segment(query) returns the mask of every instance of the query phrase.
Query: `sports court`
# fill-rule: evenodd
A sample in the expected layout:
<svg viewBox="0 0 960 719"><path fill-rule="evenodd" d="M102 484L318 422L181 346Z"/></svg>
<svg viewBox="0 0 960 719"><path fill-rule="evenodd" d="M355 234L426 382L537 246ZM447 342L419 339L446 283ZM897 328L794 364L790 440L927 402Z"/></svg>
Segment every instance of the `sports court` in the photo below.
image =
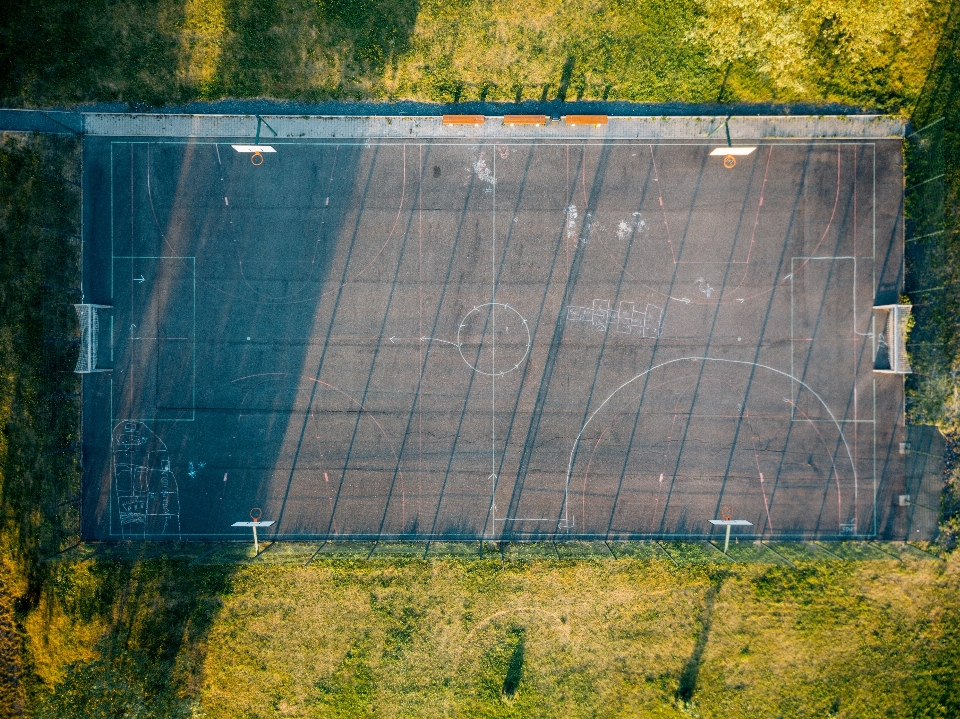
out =
<svg viewBox="0 0 960 719"><path fill-rule="evenodd" d="M903 277L903 155L899 138L734 137L733 144L756 149L729 159L723 134L686 138L537 137L530 136L430 137L426 129L405 137L259 137L276 151L248 154L231 147L252 137L93 136L84 138L84 302L100 303L97 372L84 375L84 537L92 539L247 539L231 525L258 507L275 538L532 539L723 536L707 522L726 515L752 522L739 535L766 538L903 538L904 522L896 497L904 491L903 377L873 370L889 343L880 305L897 304Z"/></svg>

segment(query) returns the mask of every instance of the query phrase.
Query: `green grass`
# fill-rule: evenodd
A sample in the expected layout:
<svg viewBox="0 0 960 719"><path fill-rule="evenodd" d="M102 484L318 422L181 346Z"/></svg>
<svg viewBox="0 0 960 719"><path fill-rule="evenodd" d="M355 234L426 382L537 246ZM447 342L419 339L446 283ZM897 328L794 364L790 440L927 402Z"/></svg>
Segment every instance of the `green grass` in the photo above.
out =
<svg viewBox="0 0 960 719"><path fill-rule="evenodd" d="M882 4L840 0L794 3L777 0L515 0L511 3L482 0L90 0L27 0L13 7L0 28L0 96L16 106L113 100L158 105L208 99L266 97L312 101L327 99L416 100L431 102L603 99L648 102L831 102L895 110L912 108L923 86L949 6L944 0L891 0Z"/></svg>
<svg viewBox="0 0 960 719"><path fill-rule="evenodd" d="M304 562L190 565L188 558L105 561L83 556L58 562L36 610L27 621L29 652L38 681L30 686L35 716L64 718L97 716L258 718L263 717L685 717L929 717L958 715L960 696L951 681L960 666L960 559L952 554L946 563L921 554L903 560L799 562L797 568L759 563L692 564L678 568L666 558L583 560L523 556L501 565L500 555L423 559L400 555L363 559L351 554L327 553Z"/></svg>
<svg viewBox="0 0 960 719"><path fill-rule="evenodd" d="M362 544L275 545L253 560L248 547L170 546L152 560L157 547L76 548L64 561L45 561L76 539L79 475L71 444L77 440L76 377L69 372L72 288L78 287L79 149L73 138L8 136L0 144L0 595L0 716L24 703L36 717L535 716L947 717L960 715L954 679L960 671L958 556L937 563L917 549L901 548L899 562L870 547L831 547L843 560L805 543L775 545L788 564L756 544L733 544L728 558L704 543L613 543L614 560L598 545L485 546L437 543L427 547ZM943 178L907 195L908 222L938 233L908 247L908 280L917 319L909 345L916 372L907 385L911 418L938 424L955 444L960 435L960 330L960 51L960 3L935 0L785 2L778 0L178 0L24 0L0 18L0 97L8 107L116 101L154 106L228 98L463 101L584 100L707 103L838 103L903 113L919 128L944 117L925 146L913 139L907 161L908 186L931 177L931 152L943 148ZM943 499L945 545L960 535L960 469L955 469Z"/></svg>
<svg viewBox="0 0 960 719"><path fill-rule="evenodd" d="M79 287L79 143L71 138L10 136L0 136L0 369L0 419L4 427L0 440L0 497L4 511L0 530L5 566L30 574L41 557L61 550L69 534L77 531L79 478L76 450L70 449L79 438L79 405L74 397L79 388L71 360L77 352L69 343L78 334L72 303L80 299L68 288Z"/></svg>
<svg viewBox="0 0 960 719"><path fill-rule="evenodd" d="M907 158L907 187L906 206L909 236L917 239L908 243L906 289L914 306L915 324L909 335L908 346L914 373L907 381L908 417L914 422L936 424L946 436L952 465L941 501L940 541L947 547L955 547L960 531L960 465L957 461L960 438L960 386L957 382L957 373L960 368L960 326L956 323L960 312L960 3L954 2L923 89L912 114L912 122L917 129L929 128L909 139Z"/></svg>
<svg viewBox="0 0 960 719"><path fill-rule="evenodd" d="M62 550L78 533L79 470L75 448L79 430L78 383L68 364L76 324L70 303L76 300L68 288L79 285L79 189L79 145L73 138L0 136L0 427L0 586L0 666L6 667L0 687L0 717L24 704L18 657L21 643L14 625L14 603L28 608L37 601L47 574L42 558Z"/></svg>

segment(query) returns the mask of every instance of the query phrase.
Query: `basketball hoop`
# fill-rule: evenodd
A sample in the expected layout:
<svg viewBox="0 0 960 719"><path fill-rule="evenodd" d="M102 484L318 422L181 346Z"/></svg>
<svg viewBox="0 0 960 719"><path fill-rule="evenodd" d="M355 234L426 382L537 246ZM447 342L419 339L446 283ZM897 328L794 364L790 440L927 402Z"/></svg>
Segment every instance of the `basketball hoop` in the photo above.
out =
<svg viewBox="0 0 960 719"><path fill-rule="evenodd" d="M737 162L736 157L750 155L757 149L756 146L734 146L730 143L728 137L728 145L725 147L716 147L710 152L710 156L723 156L723 164L725 168L730 169L734 168Z"/></svg>
<svg viewBox="0 0 960 719"><path fill-rule="evenodd" d="M264 160L263 155L258 150L251 155L250 159L251 163L255 166L259 166L263 164Z"/></svg>
<svg viewBox="0 0 960 719"><path fill-rule="evenodd" d="M720 511L721 516L724 521L729 521L732 519L734 512L733 508L728 505L724 505Z"/></svg>
<svg viewBox="0 0 960 719"><path fill-rule="evenodd" d="M246 521L236 522L231 525L233 527L248 527L252 528L253 537L254 543L255 555L259 555L259 543L257 533L258 526L266 528L275 524L275 520L261 521L263 511L259 508L252 508L249 515L251 521Z"/></svg>

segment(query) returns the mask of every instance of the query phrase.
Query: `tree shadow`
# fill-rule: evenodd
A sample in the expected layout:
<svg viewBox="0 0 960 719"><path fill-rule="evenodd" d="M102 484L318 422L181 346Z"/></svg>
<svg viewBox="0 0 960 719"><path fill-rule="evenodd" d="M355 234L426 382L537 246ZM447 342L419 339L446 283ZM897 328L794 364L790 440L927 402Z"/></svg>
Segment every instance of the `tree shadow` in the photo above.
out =
<svg viewBox="0 0 960 719"><path fill-rule="evenodd" d="M512 643L513 647L501 691L502 696L508 699L513 699L518 689L522 679L525 648L525 629L521 627L513 627L510 632L508 639L508 645Z"/></svg>
<svg viewBox="0 0 960 719"><path fill-rule="evenodd" d="M322 17L334 30L338 38L349 43L353 60L373 72L380 72L389 64L394 63L397 57L409 49L409 42L420 7L420 0L320 0L319 6Z"/></svg>
<svg viewBox="0 0 960 719"><path fill-rule="evenodd" d="M115 716L121 706L126 716L159 717L190 716L195 692L201 681L209 631L217 615L221 597L230 591L235 565L188 566L190 559L144 558L151 550L143 545L128 545L123 552L126 556L99 557L92 560L60 563L46 589L48 594L40 609L51 614L62 612L75 622L104 623L106 628L94 648L94 658L69 664L56 684L50 688L33 677L26 683L33 716L66 719L94 716Z"/></svg>
<svg viewBox="0 0 960 719"><path fill-rule="evenodd" d="M685 703L690 702L696 689L700 667L711 629L712 615L717 595L727 574L722 572L715 575L713 582L705 594L704 605L700 618L700 629L692 652L681 674L679 684L675 694L676 699Z"/></svg>
<svg viewBox="0 0 960 719"><path fill-rule="evenodd" d="M952 413L947 406L953 393L954 380L947 375L960 355L960 337L955 320L960 310L960 221L960 63L960 3L954 1L922 92L912 114L912 133L907 137L905 210L906 218L906 291L914 306L915 325L908 338L908 347L914 372L907 380L909 414L912 421L938 423L949 421Z"/></svg>
<svg viewBox="0 0 960 719"><path fill-rule="evenodd" d="M347 96L346 86L361 87L377 83L387 68L395 65L400 55L407 51L420 6L419 0L319 0L311 9L295 8L281 0L227 0L225 15L227 29L217 76L208 95L251 97L275 96L324 98ZM313 63L328 63L332 60L339 69L340 84L321 89L312 87L310 69ZM309 30L320 35L320 42L307 40L300 32Z"/></svg>
<svg viewBox="0 0 960 719"><path fill-rule="evenodd" d="M90 0L81 4L68 0L27 0L7 7L0 21L0 96L14 107L23 103L43 105L94 100L119 100L157 105L189 97L177 80L178 36L173 30L183 18L182 8L172 8L160 2L136 3L135 11L121 9L110 0Z"/></svg>

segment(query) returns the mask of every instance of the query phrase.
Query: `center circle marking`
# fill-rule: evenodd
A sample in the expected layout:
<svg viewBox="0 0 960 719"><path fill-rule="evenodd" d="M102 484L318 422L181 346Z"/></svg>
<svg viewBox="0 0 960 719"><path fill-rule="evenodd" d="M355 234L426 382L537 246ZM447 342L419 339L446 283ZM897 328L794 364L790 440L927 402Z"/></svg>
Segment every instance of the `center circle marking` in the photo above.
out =
<svg viewBox="0 0 960 719"><path fill-rule="evenodd" d="M474 371L486 376L502 376L517 369L528 356L532 340L527 322L517 310L507 304L491 302L475 306L461 320L457 335L457 348L464 362ZM473 361L482 366L480 361L468 358L464 351L465 344L478 350L482 347L487 333L491 332L496 342L496 333L501 326L506 329L505 334L509 336L510 328L521 326L526 334L526 341L521 355L518 344L505 344L503 352L505 357L503 362L490 350L490 371L474 365ZM478 342L465 341L465 338L477 334L481 335ZM497 318L501 313L505 314L502 321ZM496 331L490 324L497 324ZM483 353L477 352L475 356L480 357Z"/></svg>

